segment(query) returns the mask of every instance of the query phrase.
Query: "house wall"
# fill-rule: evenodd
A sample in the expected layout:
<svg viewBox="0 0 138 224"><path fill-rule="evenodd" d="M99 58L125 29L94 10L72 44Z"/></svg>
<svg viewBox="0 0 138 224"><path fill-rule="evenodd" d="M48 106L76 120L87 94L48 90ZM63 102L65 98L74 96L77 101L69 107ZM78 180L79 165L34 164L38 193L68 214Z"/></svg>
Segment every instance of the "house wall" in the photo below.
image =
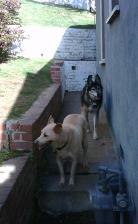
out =
<svg viewBox="0 0 138 224"><path fill-rule="evenodd" d="M104 20L105 36L105 58L106 62L104 66L99 64L100 58L100 0L96 0L97 17L96 22L97 32L96 36L97 42L97 71L102 79L104 90L104 103L108 118L112 127L118 145L118 149L120 149L120 144L122 149L120 154L123 157L120 157L127 181L129 190L136 207L136 215L131 223L138 223L138 177L137 172L138 168L138 164L137 160L138 156L138 105L137 101L138 91L138 0L129 1L131 0L119 0L120 11L120 15L117 16L111 24L106 24L105 22L108 16L109 11L108 8L108 0L103 0L104 4L104 12L105 16Z"/></svg>

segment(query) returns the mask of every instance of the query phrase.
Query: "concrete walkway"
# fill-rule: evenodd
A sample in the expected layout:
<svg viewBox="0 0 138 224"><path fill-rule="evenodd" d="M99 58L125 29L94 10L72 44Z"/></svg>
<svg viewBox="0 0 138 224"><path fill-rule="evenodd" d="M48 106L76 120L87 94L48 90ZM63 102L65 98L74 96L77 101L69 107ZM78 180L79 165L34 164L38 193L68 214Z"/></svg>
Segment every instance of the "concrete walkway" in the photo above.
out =
<svg viewBox="0 0 138 224"><path fill-rule="evenodd" d="M109 167L107 168L118 168L118 164L117 159L115 152L115 147L109 126L108 125L103 109L101 109L98 132L99 134L99 140L92 140L92 134L88 134L88 142L89 146L88 151L88 156L89 168L86 170L83 169L81 164L82 156L80 153L80 163L77 170L75 181L75 187L68 187L68 165L66 168L66 178L67 182L63 188L58 185L59 177L58 170L56 165L54 156L52 155L50 151L46 153L47 157L47 171L41 175L41 191L38 196L38 202L39 208L43 213L39 214L37 224L44 223L45 220L52 224L57 223L55 224L62 223L67 224L71 222L74 224L86 224L90 223L95 224L93 217L93 211L88 216L88 212L92 209L92 192L94 189L98 179L96 172L99 166L100 165L104 165ZM62 111L58 121L62 121L64 117L68 114L73 113L80 113L80 92L67 92L64 99ZM54 215L58 215L62 214L59 219L56 219L56 222L49 220L47 215L43 215L47 213ZM79 213L84 217L78 221L77 215ZM75 217L73 216L77 217L72 221L71 217ZM69 215L65 214L72 214L75 216ZM92 117L89 118L92 119Z"/></svg>
<svg viewBox="0 0 138 224"><path fill-rule="evenodd" d="M108 124L104 110L103 111L103 107L100 112L99 124L98 131L99 139L97 140L93 140L92 137L92 133L88 134L88 160L90 167L90 169L95 170L96 170L99 165L104 165L109 166L113 168L117 168L118 166L115 150L115 146L111 132L111 131ZM58 121L62 121L64 117L71 113L80 113L80 92L70 92L65 94L65 98L64 99L62 113L59 118ZM91 133L92 131L92 115L90 115Z"/></svg>

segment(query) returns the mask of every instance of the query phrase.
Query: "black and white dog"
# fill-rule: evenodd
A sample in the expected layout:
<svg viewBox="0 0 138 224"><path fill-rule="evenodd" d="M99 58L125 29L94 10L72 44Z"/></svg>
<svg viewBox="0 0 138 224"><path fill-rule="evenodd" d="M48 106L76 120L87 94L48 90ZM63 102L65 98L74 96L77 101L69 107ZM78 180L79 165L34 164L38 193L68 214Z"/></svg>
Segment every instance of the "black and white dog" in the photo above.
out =
<svg viewBox="0 0 138 224"><path fill-rule="evenodd" d="M81 109L84 114L85 114L87 122L87 128L89 132L90 130L90 126L89 122L88 113L92 113L93 115L93 139L97 139L98 138L97 131L97 127L99 115L99 111L101 107L102 103L103 93L103 88L101 82L101 80L98 74L94 75L89 75L87 79L87 81L82 91L81 98Z"/></svg>

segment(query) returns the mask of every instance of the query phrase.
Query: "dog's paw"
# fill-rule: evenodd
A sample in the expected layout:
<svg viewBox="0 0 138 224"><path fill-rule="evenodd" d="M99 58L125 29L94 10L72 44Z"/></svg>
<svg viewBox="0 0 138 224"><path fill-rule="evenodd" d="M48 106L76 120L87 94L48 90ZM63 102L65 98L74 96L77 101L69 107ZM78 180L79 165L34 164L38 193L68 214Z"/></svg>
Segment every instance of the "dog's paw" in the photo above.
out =
<svg viewBox="0 0 138 224"><path fill-rule="evenodd" d="M59 186L63 186L65 184L65 180L63 179L62 178L59 182Z"/></svg>
<svg viewBox="0 0 138 224"><path fill-rule="evenodd" d="M87 168L88 168L88 163L87 159L85 159L83 160L83 164L82 164L84 169Z"/></svg>
<svg viewBox="0 0 138 224"><path fill-rule="evenodd" d="M97 134L93 134L93 140L97 140L98 139L98 135Z"/></svg>
<svg viewBox="0 0 138 224"><path fill-rule="evenodd" d="M71 179L69 181L69 186L73 186L74 185L74 181L75 180Z"/></svg>

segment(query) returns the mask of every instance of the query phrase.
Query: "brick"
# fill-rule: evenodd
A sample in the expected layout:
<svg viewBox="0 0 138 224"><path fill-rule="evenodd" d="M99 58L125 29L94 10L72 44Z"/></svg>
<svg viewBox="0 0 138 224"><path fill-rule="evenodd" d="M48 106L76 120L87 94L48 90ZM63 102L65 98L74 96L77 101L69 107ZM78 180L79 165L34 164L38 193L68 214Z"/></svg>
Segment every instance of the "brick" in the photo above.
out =
<svg viewBox="0 0 138 224"><path fill-rule="evenodd" d="M60 80L60 76L53 76L53 79L58 80Z"/></svg>
<svg viewBox="0 0 138 224"><path fill-rule="evenodd" d="M32 150L33 146L33 143L31 142L12 142L11 144L11 148L14 150L22 149L25 150Z"/></svg>
<svg viewBox="0 0 138 224"><path fill-rule="evenodd" d="M58 83L60 83L60 72L59 72L55 71L57 72L52 72L51 75L51 79L52 77L53 82Z"/></svg>
<svg viewBox="0 0 138 224"><path fill-rule="evenodd" d="M60 75L58 74L51 74L51 77L54 78L59 78L60 80Z"/></svg>
<svg viewBox="0 0 138 224"><path fill-rule="evenodd" d="M0 131L2 131L6 130L6 124L4 123L0 123Z"/></svg>
<svg viewBox="0 0 138 224"><path fill-rule="evenodd" d="M60 81L60 76L58 75L51 75L51 78L54 79L59 79Z"/></svg>
<svg viewBox="0 0 138 224"><path fill-rule="evenodd" d="M54 79L52 79L54 83L58 83L56 84L60 83L60 79L56 78Z"/></svg>
<svg viewBox="0 0 138 224"><path fill-rule="evenodd" d="M64 63L64 61L59 61L54 63L56 64L54 65L57 65L61 67ZM71 42L72 42L72 41L71 40Z"/></svg>
<svg viewBox="0 0 138 224"><path fill-rule="evenodd" d="M53 67L52 66L51 71L60 71L60 67Z"/></svg>
<svg viewBox="0 0 138 224"><path fill-rule="evenodd" d="M7 148L7 143L5 142L1 142L0 140L0 151L3 149Z"/></svg>
<svg viewBox="0 0 138 224"><path fill-rule="evenodd" d="M42 162L38 160L38 156L41 154L39 152L37 158L35 156L35 161L36 163L33 167L30 160L22 166L21 167L21 162L19 158L13 159L12 158L12 163L14 163L15 168L16 166L15 172L16 172L17 176L16 177L18 178L14 185L11 189L11 192L5 202L5 207L4 205L2 209L2 204L0 204L0 222L1 224L12 223L18 223L22 224L25 223L29 223L29 219L31 215L30 211L32 210L33 204L32 205L34 195L33 195L35 183L35 178L37 173L36 169L39 162L41 163ZM50 93L52 92L52 101L51 99L50 101L48 96L49 103L47 107L47 102L43 101L44 107L44 111L40 113L40 117L35 120L33 124L36 124L36 128L32 129L32 125L30 125L31 123L27 123L27 121L30 122L31 117L27 117L27 120L22 120L21 119L22 124L18 126L16 123L14 127L13 127L16 132L13 132L13 137L14 137L18 140L19 135L20 135L24 134L24 138L31 138L31 132L33 136L34 139L34 133L37 132L37 137L40 131L41 121L42 120L43 121L44 120L43 124L44 124L49 116L50 113L54 114L58 109L59 111L60 104L61 106L60 88L55 87L55 92L54 94L52 90ZM33 143L29 141L28 141L16 141L11 143L11 148L14 149L24 149L28 150L33 148ZM13 180L13 176L15 173L11 173L12 175L9 175L9 180L4 182L4 184L8 183L8 187L9 185L10 187ZM5 193L6 194L5 190L5 186L4 188L4 192L2 192L2 196L3 198ZM17 162L13 162L14 160L18 160L18 165ZM37 107L39 107L39 104L37 104ZM23 133L23 132L27 132L28 133ZM9 161L10 165L11 161Z"/></svg>
<svg viewBox="0 0 138 224"><path fill-rule="evenodd" d="M32 125L27 124L29 125L25 124L24 125L20 125L19 131L30 132L32 131Z"/></svg>
<svg viewBox="0 0 138 224"><path fill-rule="evenodd" d="M60 76L60 71L55 71L50 73L53 75L56 75Z"/></svg>
<svg viewBox="0 0 138 224"><path fill-rule="evenodd" d="M20 128L20 124L18 123L14 123L11 125L11 129L14 130L18 130Z"/></svg>
<svg viewBox="0 0 138 224"><path fill-rule="evenodd" d="M0 140L2 141L7 139L7 134L3 132L0 132Z"/></svg>
<svg viewBox="0 0 138 224"><path fill-rule="evenodd" d="M13 140L20 140L20 133L15 133L13 136Z"/></svg>
<svg viewBox="0 0 138 224"><path fill-rule="evenodd" d="M22 133L21 136L22 136L22 140L25 141L32 141L32 134L30 133Z"/></svg>

